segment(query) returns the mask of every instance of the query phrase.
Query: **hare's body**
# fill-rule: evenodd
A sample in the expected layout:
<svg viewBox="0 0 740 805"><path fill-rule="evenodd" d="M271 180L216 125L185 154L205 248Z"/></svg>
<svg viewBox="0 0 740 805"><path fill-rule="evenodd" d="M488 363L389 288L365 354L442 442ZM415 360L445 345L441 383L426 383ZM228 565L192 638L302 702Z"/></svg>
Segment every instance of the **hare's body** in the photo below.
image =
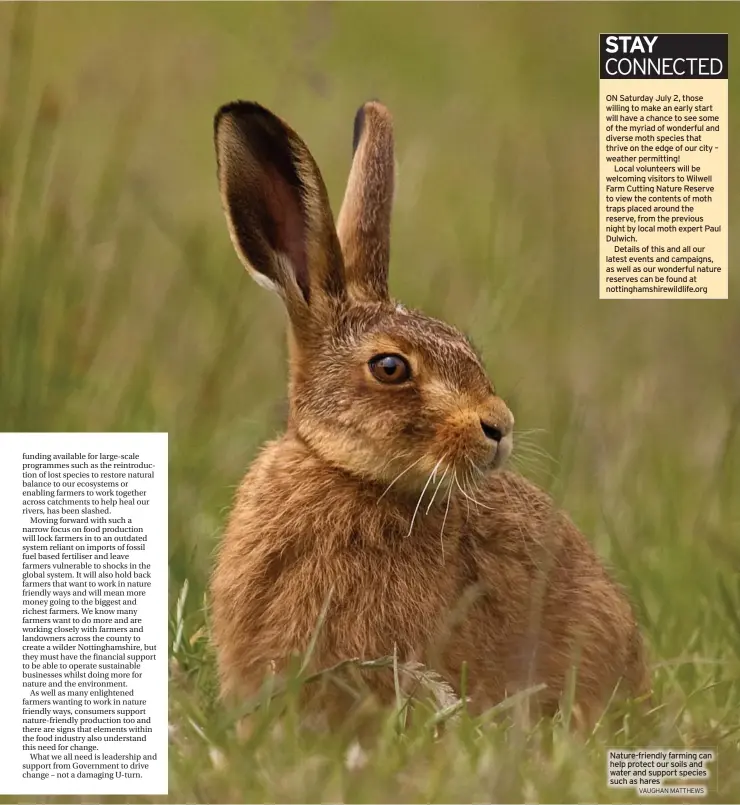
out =
<svg viewBox="0 0 740 805"><path fill-rule="evenodd" d="M265 447L240 485L212 582L213 630L224 694L254 695L268 673L285 671L291 656L303 654L318 634L309 660L313 669L326 669L347 659L371 660L390 655L430 667L458 690L464 673L473 708L487 707L524 688L540 686L537 700L545 713L553 713L572 678L578 712L591 723L619 686L632 695L644 693L648 683L640 636L627 600L608 577L585 538L542 492L520 477L500 470L512 448L513 416L492 385L468 339L451 326L396 304L388 294L389 227L393 185L393 142L390 116L378 103L367 103L356 117L353 166L336 230L320 172L303 142L288 126L259 105L239 102L223 108L216 117L216 142L223 203L236 253L259 282L282 295L290 320L290 414L286 435ZM382 699L393 697L393 674L371 673L364 679ZM332 710L337 703L320 698Z"/></svg>
<svg viewBox="0 0 740 805"><path fill-rule="evenodd" d="M636 694L648 690L640 637L629 605L604 570L585 539L566 517L554 510L547 496L520 476L506 472L493 473L480 484L476 499L488 508L457 497L419 519L408 533L415 502L407 493L382 495L383 487L363 483L324 463L292 433L266 446L240 486L221 549L213 587L214 624L223 690L236 695L255 695L268 671L284 671L287 658L305 653L324 607L328 605L311 666L326 669L347 658L371 659L398 653L399 659L427 663L459 692L463 662L468 664L468 690L475 710L494 705L508 694L537 684L547 686L537 697L546 712L554 712L572 666L577 666L577 703L590 723L619 685ZM391 702L394 692L391 676L373 672L365 680L381 698Z"/></svg>

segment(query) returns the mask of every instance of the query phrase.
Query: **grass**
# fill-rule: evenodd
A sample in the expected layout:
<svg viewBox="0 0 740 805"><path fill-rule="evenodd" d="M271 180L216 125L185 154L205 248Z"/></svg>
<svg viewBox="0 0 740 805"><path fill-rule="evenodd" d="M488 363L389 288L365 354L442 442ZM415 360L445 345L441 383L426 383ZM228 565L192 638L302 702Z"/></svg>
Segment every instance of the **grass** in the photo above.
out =
<svg viewBox="0 0 740 805"><path fill-rule="evenodd" d="M182 802L315 801L631 801L635 794L605 787L606 748L613 746L714 747L720 756L708 802L740 800L740 313L735 265L730 270L730 301L597 301L597 34L601 31L740 31L740 9L732 4L235 4L0 4L0 419L4 430L167 430L170 434L171 747L169 800ZM218 104L237 97L254 97L279 112L302 133L323 169L336 210L349 166L352 115L360 100L382 97L396 114L399 172L390 284L397 297L466 328L483 351L492 376L525 431L516 466L559 499L632 595L650 650L658 710L648 720L626 713L615 728L604 725L585 740L572 736L563 721L526 730L516 725L514 701L476 720L447 698L426 670L394 667L393 657L367 659L430 690L420 718L407 718L406 701L381 716L381 731L360 752L350 730L332 735L297 729L294 682L257 713L255 730L240 741L234 716L218 704L207 626L206 586L215 547L234 488L260 443L280 429L285 376L284 324L279 304L249 281L230 250L215 185L210 120ZM730 142L736 142L740 81L730 61ZM731 159L731 253L736 253L738 167Z"/></svg>

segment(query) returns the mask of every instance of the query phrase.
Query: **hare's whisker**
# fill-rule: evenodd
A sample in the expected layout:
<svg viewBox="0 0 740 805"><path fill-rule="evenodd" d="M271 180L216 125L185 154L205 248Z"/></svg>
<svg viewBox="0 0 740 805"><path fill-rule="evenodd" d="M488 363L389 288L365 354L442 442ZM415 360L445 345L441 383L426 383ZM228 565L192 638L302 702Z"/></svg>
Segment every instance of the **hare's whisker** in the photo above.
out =
<svg viewBox="0 0 740 805"><path fill-rule="evenodd" d="M537 433L546 433L548 429L542 428L535 428L531 429L514 430L514 435L519 438L524 436L528 436Z"/></svg>
<svg viewBox="0 0 740 805"><path fill-rule="evenodd" d="M537 459L530 456L522 456L512 455L511 459L510 459L512 466L524 472L526 472L530 470L534 472L541 472L545 474L550 478L555 479L555 473L550 469L541 461L537 461Z"/></svg>
<svg viewBox="0 0 740 805"><path fill-rule="evenodd" d="M463 486L470 487L470 489L478 489L478 487L475 476L472 472L467 471L458 476L458 484ZM482 476L477 466L469 457L466 457L467 461L470 466L471 470L479 472Z"/></svg>
<svg viewBox="0 0 740 805"><path fill-rule="evenodd" d="M442 524L440 534L440 541L442 557L444 563L445 556L443 536L444 530L449 510L453 485L455 476L455 472L453 469L453 480L450 484L448 492L446 508L445 509L445 513Z"/></svg>
<svg viewBox="0 0 740 805"><path fill-rule="evenodd" d="M470 502L469 504L470 499L466 496L465 495L466 513L466 523L469 522L470 518ZM459 480L457 483L459 487Z"/></svg>
<svg viewBox="0 0 740 805"><path fill-rule="evenodd" d="M476 506L480 506L491 511L495 511L495 509L480 502L474 498L468 495L466 491L460 485L458 481L457 484L458 488L465 498L473 502Z"/></svg>
<svg viewBox="0 0 740 805"><path fill-rule="evenodd" d="M517 452L521 454L522 453L536 455L551 461L556 461L556 459L546 450L540 446L535 444L530 444L526 443L521 444L517 443Z"/></svg>
<svg viewBox="0 0 740 805"><path fill-rule="evenodd" d="M425 513L428 514L433 504L437 494L449 470L449 467L447 467L444 472L439 481L435 489L431 500L427 508Z"/></svg>
<svg viewBox="0 0 740 805"><path fill-rule="evenodd" d="M394 478L379 497L377 503L381 500L390 489L396 481L400 479L404 474L410 470L422 460L423 456L414 462L407 467Z"/></svg>
<svg viewBox="0 0 740 805"><path fill-rule="evenodd" d="M435 472L442 462L441 458L430 473L427 481L422 490L416 505L412 518L408 533L407 532L406 537L410 536L412 532L415 519L425 493L430 483Z"/></svg>
<svg viewBox="0 0 740 805"><path fill-rule="evenodd" d="M559 464L558 460L547 450L539 444L525 440L519 440L514 443L513 455L528 455L537 457L555 465Z"/></svg>
<svg viewBox="0 0 740 805"><path fill-rule="evenodd" d="M382 465L380 469L381 472L385 470L391 463L396 461L405 456L402 450L390 456Z"/></svg>
<svg viewBox="0 0 740 805"><path fill-rule="evenodd" d="M465 457L471 467L474 473L478 475L480 478L484 478L485 474L481 468L468 456ZM475 482L471 475L471 483Z"/></svg>

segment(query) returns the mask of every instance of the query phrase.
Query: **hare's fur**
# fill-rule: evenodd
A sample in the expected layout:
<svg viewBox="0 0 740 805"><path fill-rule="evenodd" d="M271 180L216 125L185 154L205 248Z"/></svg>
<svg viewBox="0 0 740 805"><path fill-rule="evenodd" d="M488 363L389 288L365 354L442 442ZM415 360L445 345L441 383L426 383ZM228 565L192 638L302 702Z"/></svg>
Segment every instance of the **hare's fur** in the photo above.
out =
<svg viewBox="0 0 740 805"><path fill-rule="evenodd" d="M628 601L606 572L586 539L542 491L517 474L499 469L511 449L513 416L489 383L474 349L455 328L395 304L387 293L390 217L393 189L393 139L390 115L378 102L366 104L356 118L354 161L336 231L320 173L305 145L287 125L259 105L239 102L223 108L216 117L216 141L222 197L231 236L240 258L256 279L282 295L290 320L290 414L286 433L263 448L239 487L218 556L211 588L213 634L224 696L255 695L268 673L285 671L291 656L305 652L323 615L310 666L325 669L349 658L371 659L396 653L400 661L423 662L459 691L464 664L472 707L480 710L523 688L541 686L537 701L544 713L553 714L571 682L578 713L591 724L616 692L639 696L650 689L641 637ZM377 354L404 355L413 379L398 385L377 382L368 371L368 361ZM393 697L393 674L373 673L364 678L382 701ZM493 442L481 434L482 421L499 432Z"/></svg>

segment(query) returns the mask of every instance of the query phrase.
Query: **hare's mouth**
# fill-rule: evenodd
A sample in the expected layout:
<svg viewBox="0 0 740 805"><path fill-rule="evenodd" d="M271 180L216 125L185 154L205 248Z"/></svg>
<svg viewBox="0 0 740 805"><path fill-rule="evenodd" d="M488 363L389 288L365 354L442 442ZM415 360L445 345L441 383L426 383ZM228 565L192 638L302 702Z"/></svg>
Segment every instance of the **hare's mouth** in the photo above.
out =
<svg viewBox="0 0 740 805"><path fill-rule="evenodd" d="M504 465L511 455L513 451L513 435L510 433L504 437L498 442L495 453L493 457L492 464L492 469L499 469Z"/></svg>

